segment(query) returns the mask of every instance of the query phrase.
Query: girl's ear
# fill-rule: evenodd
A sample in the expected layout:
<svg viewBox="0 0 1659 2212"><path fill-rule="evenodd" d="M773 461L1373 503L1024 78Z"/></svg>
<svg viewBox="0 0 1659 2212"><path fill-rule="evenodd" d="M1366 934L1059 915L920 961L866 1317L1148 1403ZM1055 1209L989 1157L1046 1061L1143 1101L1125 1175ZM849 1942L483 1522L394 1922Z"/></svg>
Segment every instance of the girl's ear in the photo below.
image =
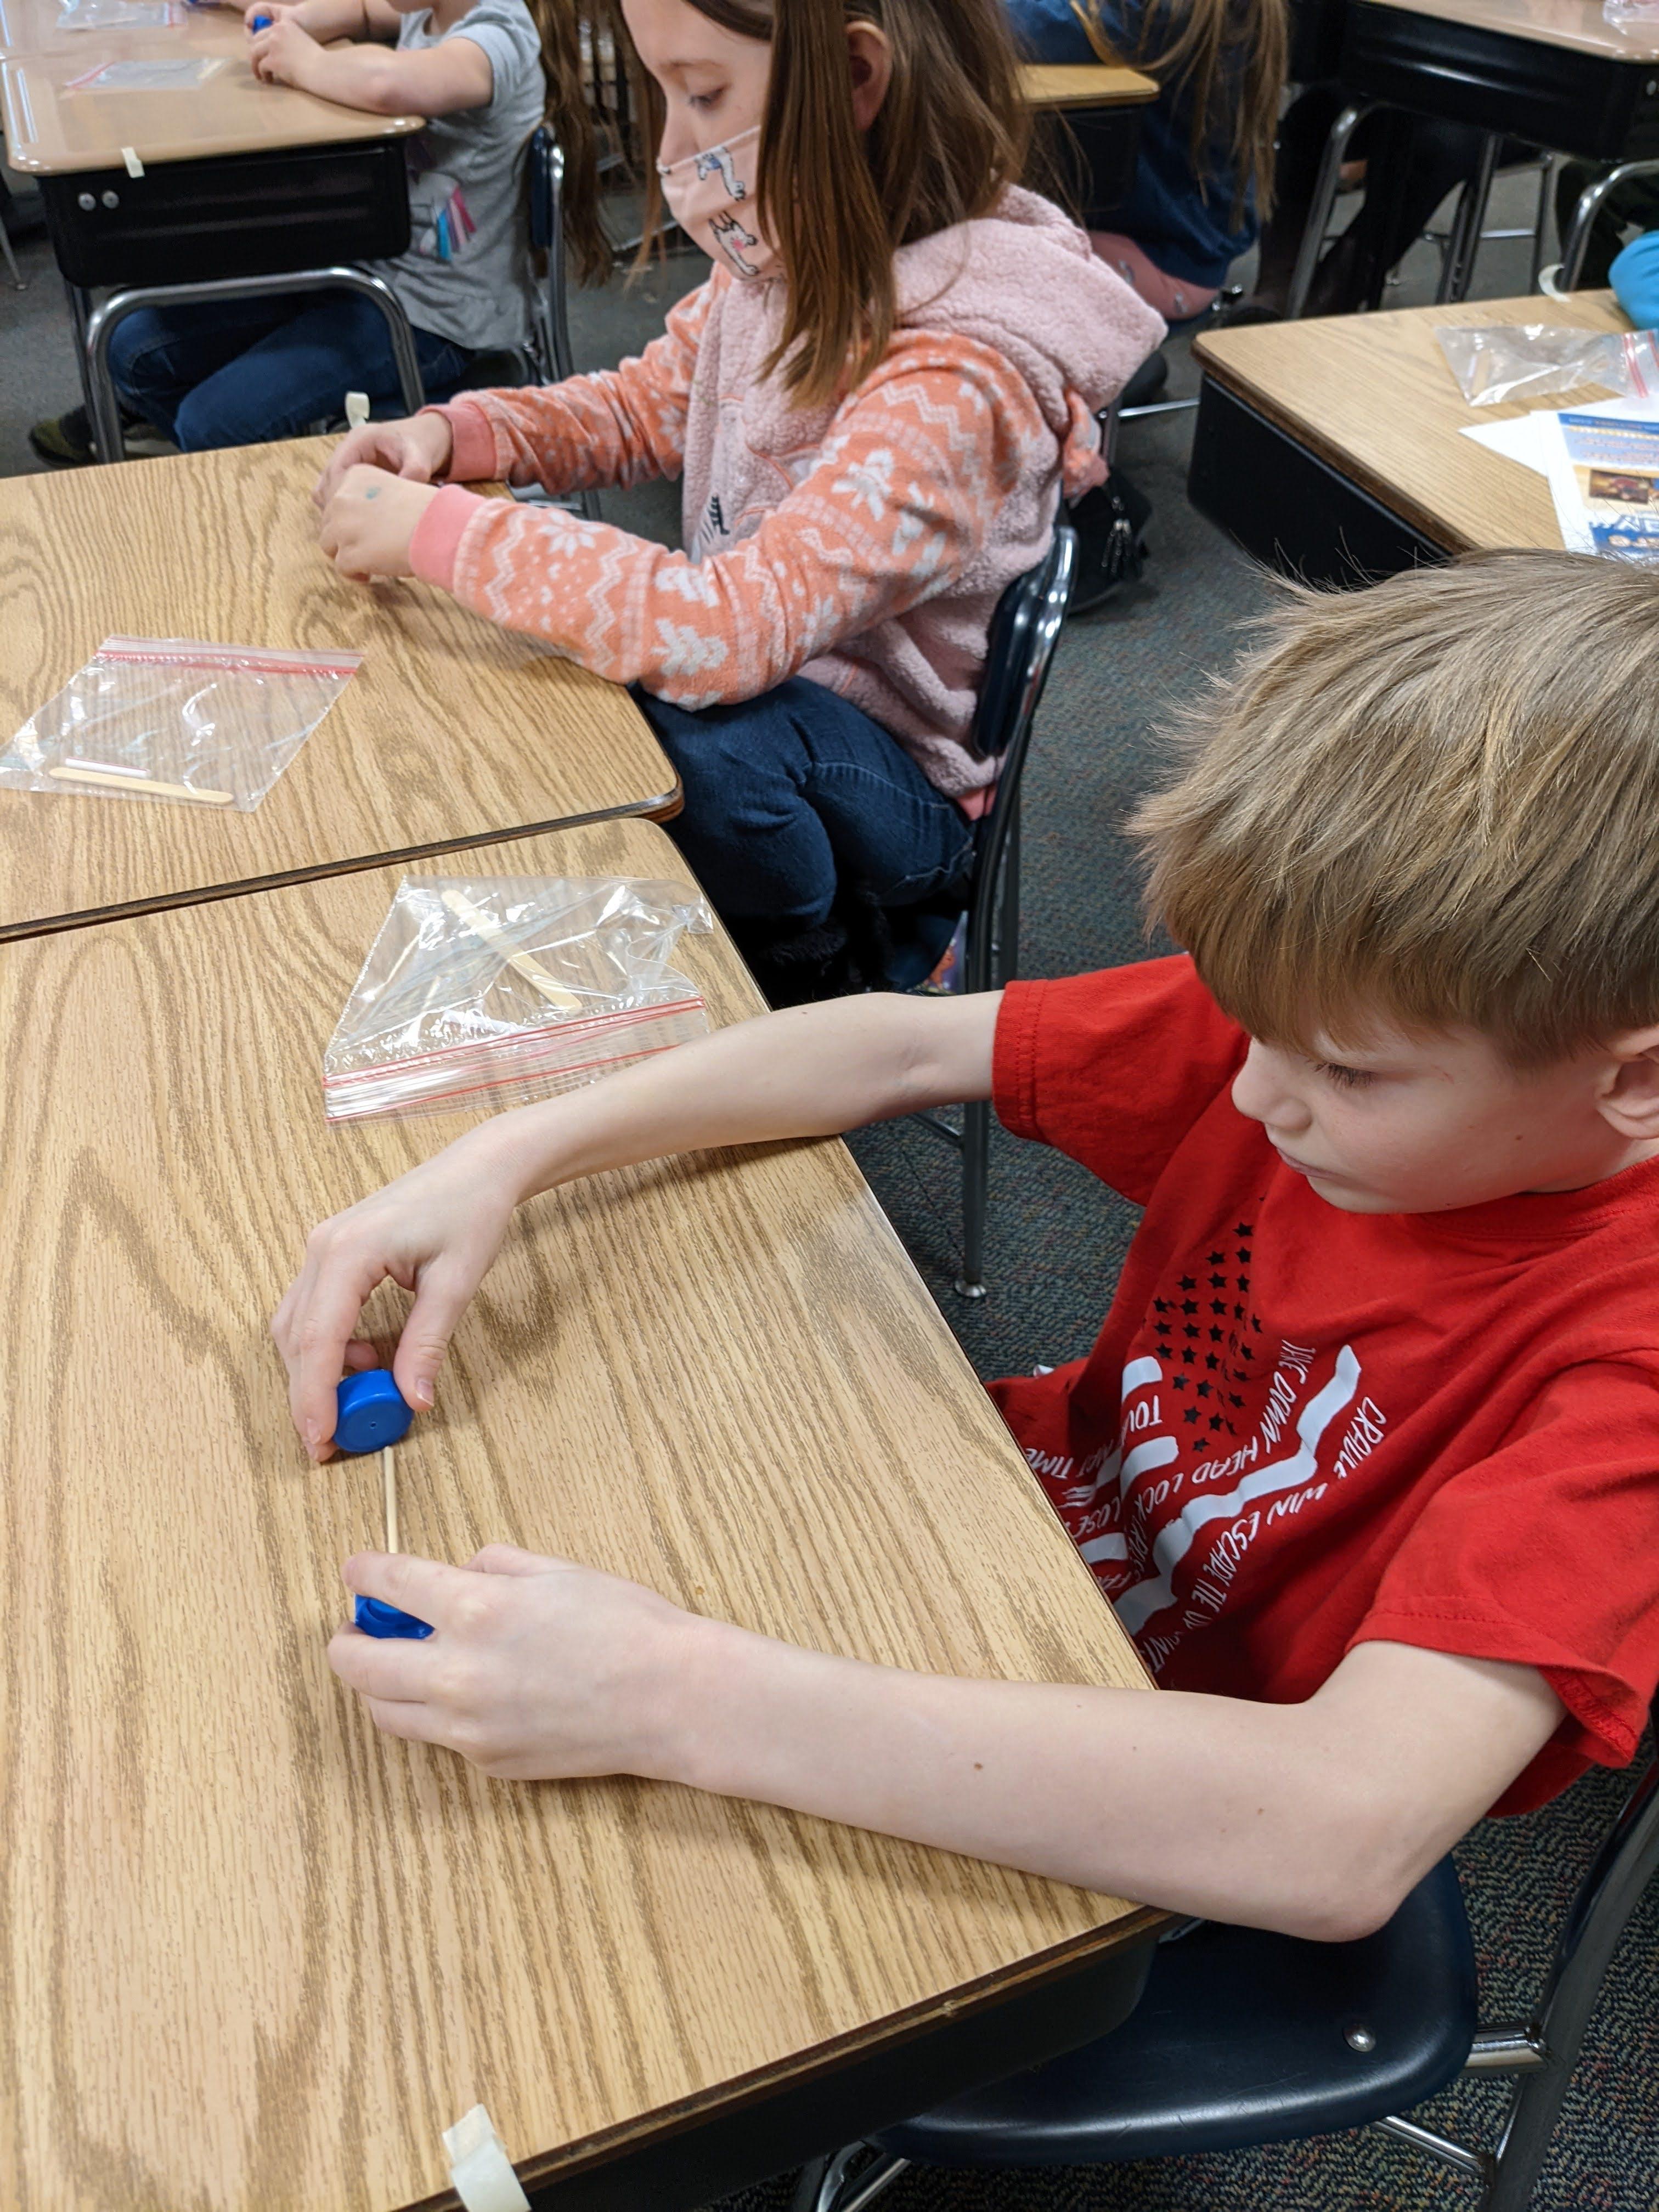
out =
<svg viewBox="0 0 1659 2212"><path fill-rule="evenodd" d="M890 82L892 66L891 49L885 33L880 27L868 21L854 21L846 27L851 73L854 120L860 132L867 131L882 106Z"/></svg>

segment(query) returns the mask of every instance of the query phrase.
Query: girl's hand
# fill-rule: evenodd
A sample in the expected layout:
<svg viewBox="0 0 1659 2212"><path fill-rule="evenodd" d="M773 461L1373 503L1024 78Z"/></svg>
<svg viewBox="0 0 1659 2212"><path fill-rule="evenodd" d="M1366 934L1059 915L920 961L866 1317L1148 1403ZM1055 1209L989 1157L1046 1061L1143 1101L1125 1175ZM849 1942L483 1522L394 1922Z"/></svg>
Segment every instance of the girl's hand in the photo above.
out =
<svg viewBox="0 0 1659 2212"><path fill-rule="evenodd" d="M495 1778L521 1780L636 1774L666 1778L675 1763L676 1715L697 1639L723 1632L639 1584L509 1546L490 1545L460 1569L406 1555L356 1554L344 1564L347 1589L386 1601L433 1625L429 1640L375 1639L350 1626L337 1630L329 1646L329 1662L343 1682L364 1697L374 1723L388 1734L453 1749Z"/></svg>
<svg viewBox="0 0 1659 2212"><path fill-rule="evenodd" d="M272 25L295 12L295 5L289 4L289 0L252 0L244 13L244 25L251 38L257 35L255 22L256 17L263 19L261 28L267 25Z"/></svg>
<svg viewBox="0 0 1659 2212"><path fill-rule="evenodd" d="M367 464L411 482L428 483L446 471L453 453L453 434L447 420L439 412L424 412L412 417L383 422L371 422L348 433L336 447L313 491L313 501L319 508L325 507L349 469Z"/></svg>
<svg viewBox="0 0 1659 2212"><path fill-rule="evenodd" d="M356 578L400 577L410 574L410 548L425 509L438 495L436 487L407 482L377 467L358 465L349 468L322 513L319 533L322 550L343 574Z"/></svg>
<svg viewBox="0 0 1659 2212"><path fill-rule="evenodd" d="M267 27L253 33L250 58L254 76L264 82L283 83L302 88L312 62L323 50L295 19L292 10L271 11L276 17Z"/></svg>
<svg viewBox="0 0 1659 2212"><path fill-rule="evenodd" d="M392 1369L398 1388L409 1405L422 1411L432 1405L436 1375L456 1323L501 1248L518 1194L489 1150L487 1126L312 1231L303 1265L271 1320L272 1335L289 1370L290 1407L296 1428L314 1461L330 1457L336 1412L336 1388L343 1372L379 1364L373 1345L356 1334L362 1306L381 1281L389 1279L416 1295L402 1328Z"/></svg>

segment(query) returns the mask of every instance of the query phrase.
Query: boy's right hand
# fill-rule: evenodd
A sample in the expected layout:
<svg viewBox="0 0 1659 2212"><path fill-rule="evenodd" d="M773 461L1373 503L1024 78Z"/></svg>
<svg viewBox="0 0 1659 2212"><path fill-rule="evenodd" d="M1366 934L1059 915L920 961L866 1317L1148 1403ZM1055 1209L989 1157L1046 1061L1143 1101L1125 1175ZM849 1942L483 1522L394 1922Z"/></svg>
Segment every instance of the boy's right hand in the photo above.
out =
<svg viewBox="0 0 1659 2212"><path fill-rule="evenodd" d="M264 27L297 11L298 0L290 5L289 0L252 0L244 11L244 27L252 37L258 27ZM261 19L259 24L256 26L255 17Z"/></svg>
<svg viewBox="0 0 1659 2212"><path fill-rule="evenodd" d="M374 1347L356 1334L362 1307L380 1282L389 1278L416 1296L404 1322L392 1369L407 1404L421 1411L433 1404L434 1379L453 1329L501 1247L514 1211L516 1193L485 1146L465 1138L374 1194L320 1224L307 1239L305 1262L272 1318L271 1333L289 1370L290 1407L296 1427L313 1461L331 1456L337 1383L344 1372L380 1364Z"/></svg>
<svg viewBox="0 0 1659 2212"><path fill-rule="evenodd" d="M424 412L411 417L382 422L371 422L349 433L337 443L313 491L313 503L320 509L327 504L347 471L354 465L366 463L414 482L430 483L446 471L453 453L453 434L447 419L439 412Z"/></svg>

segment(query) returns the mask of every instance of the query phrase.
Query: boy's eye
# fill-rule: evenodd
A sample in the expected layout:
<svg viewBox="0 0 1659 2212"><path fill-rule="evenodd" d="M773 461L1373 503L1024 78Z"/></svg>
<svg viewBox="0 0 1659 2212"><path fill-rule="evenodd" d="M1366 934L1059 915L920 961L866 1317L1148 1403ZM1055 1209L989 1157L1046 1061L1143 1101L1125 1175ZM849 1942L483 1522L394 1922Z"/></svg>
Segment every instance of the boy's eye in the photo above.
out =
<svg viewBox="0 0 1659 2212"><path fill-rule="evenodd" d="M1358 1088L1367 1085L1373 1079L1370 1072L1336 1063L1316 1062L1318 1072L1339 1087Z"/></svg>

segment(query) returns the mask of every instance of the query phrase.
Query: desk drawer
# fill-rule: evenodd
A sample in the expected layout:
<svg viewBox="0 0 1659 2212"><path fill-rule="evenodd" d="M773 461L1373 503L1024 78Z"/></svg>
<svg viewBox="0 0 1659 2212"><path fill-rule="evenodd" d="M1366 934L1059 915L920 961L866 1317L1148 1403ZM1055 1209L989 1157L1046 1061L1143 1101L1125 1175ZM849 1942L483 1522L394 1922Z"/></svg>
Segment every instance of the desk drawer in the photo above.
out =
<svg viewBox="0 0 1659 2212"><path fill-rule="evenodd" d="M1620 60L1363 0L1349 8L1340 72L1344 88L1355 97L1381 100L1587 159L1613 161L1659 155L1659 64Z"/></svg>
<svg viewBox="0 0 1659 2212"><path fill-rule="evenodd" d="M404 144L398 140L333 147L309 148L155 166L137 179L119 171L40 177L40 189L58 268L70 282L85 287L212 281L396 255L410 243L410 218Z"/></svg>

